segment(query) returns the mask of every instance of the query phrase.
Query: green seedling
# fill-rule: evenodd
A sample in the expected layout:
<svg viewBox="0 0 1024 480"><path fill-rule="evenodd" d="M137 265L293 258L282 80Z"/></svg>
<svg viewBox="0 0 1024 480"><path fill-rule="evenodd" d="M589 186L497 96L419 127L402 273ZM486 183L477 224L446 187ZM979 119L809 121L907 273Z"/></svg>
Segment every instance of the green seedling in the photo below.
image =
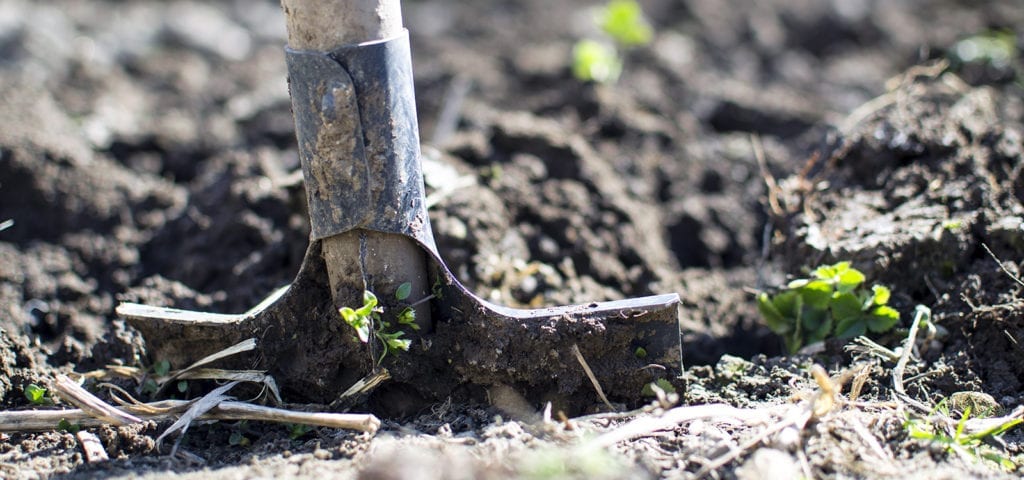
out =
<svg viewBox="0 0 1024 480"><path fill-rule="evenodd" d="M603 8L598 11L597 18L598 24L604 32L614 39L617 44L628 47L648 44L653 36L653 30L645 18L641 6L634 0L612 0Z"/></svg>
<svg viewBox="0 0 1024 480"><path fill-rule="evenodd" d="M966 458L983 459L994 463L1007 470L1011 471L1017 468L1017 463L1008 458L995 448L984 443L986 439L997 437L1023 422L1019 417L995 425L985 430L974 433L966 433L965 428L972 411L967 406L955 427L951 432L937 426L928 420L908 418L903 425L911 438L922 440L938 444L948 452L956 453Z"/></svg>
<svg viewBox="0 0 1024 480"><path fill-rule="evenodd" d="M805 345L833 337L847 339L863 335L867 332L882 333L891 329L899 322L899 313L887 305L891 295L889 288L875 284L869 289L864 287L865 276L859 271L851 267L849 262L840 262L833 265L820 267L813 271L811 278L794 280L777 294L760 293L757 298L759 310L767 325L772 331L782 336L790 353L794 353Z"/></svg>
<svg viewBox="0 0 1024 480"><path fill-rule="evenodd" d="M51 405L54 403L47 396L47 391L46 389L35 384L29 384L24 390L24 394L27 400L33 405L40 406Z"/></svg>
<svg viewBox="0 0 1024 480"><path fill-rule="evenodd" d="M233 431L230 436L228 441L230 445L235 446L240 446L244 447L251 444L251 440L242 433L238 431Z"/></svg>
<svg viewBox="0 0 1024 480"><path fill-rule="evenodd" d="M150 369L152 376L146 377L141 387L141 393L152 395L156 394L159 390L160 386L154 377L160 378L165 377L170 373L171 365L169 361L165 360L160 360L153 364ZM181 388L180 383L178 388Z"/></svg>
<svg viewBox="0 0 1024 480"><path fill-rule="evenodd" d="M592 81L600 83L614 83L622 72L622 60L614 46L591 39L585 39L578 42L573 49L573 73L576 78L583 81Z"/></svg>
<svg viewBox="0 0 1024 480"><path fill-rule="evenodd" d="M639 4L634 0L612 0L605 6L598 10L595 16L595 23L607 37L607 40L581 39L575 44L572 54L572 72L577 79L585 82L614 83L619 77L623 69L622 52L627 49L648 44L653 36L653 29L647 21Z"/></svg>
<svg viewBox="0 0 1024 480"><path fill-rule="evenodd" d="M642 390L642 395L652 397L657 396L652 386L656 386L666 393L677 393L675 388L666 378L660 378L655 381L656 382L645 384Z"/></svg>
<svg viewBox="0 0 1024 480"><path fill-rule="evenodd" d="M69 433L74 434L78 433L81 429L81 425L77 423L72 424L66 419L61 418L57 425L57 430Z"/></svg>
<svg viewBox="0 0 1024 480"><path fill-rule="evenodd" d="M292 440L296 440L310 432L315 428L313 426L304 424L288 424L289 432L289 438Z"/></svg>
<svg viewBox="0 0 1024 480"><path fill-rule="evenodd" d="M396 354L400 351L408 351L411 345L411 340L403 338L405 334L404 330L390 331L391 324L380 317L384 309L378 307L378 299L373 293L367 290L363 295L364 302L362 306L357 309L342 307L339 311L345 323L354 329L359 340L363 343L370 343L371 336L381 344L382 349L381 354L377 360L378 366L384 359L388 354ZM415 310L411 307L404 307L397 316L397 323L408 327L418 331L419 327L415 322ZM404 288L406 284L402 284L396 293L396 298L407 298L412 287Z"/></svg>

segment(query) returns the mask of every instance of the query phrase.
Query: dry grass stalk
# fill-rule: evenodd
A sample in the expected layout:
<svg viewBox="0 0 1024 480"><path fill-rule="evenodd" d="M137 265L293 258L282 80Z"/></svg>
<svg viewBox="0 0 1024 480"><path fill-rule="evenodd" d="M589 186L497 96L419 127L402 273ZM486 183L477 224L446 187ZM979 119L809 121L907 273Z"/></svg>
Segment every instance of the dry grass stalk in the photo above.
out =
<svg viewBox="0 0 1024 480"><path fill-rule="evenodd" d="M108 424L120 426L143 421L135 416L124 412L110 405L89 392L68 377L62 374L57 376L55 384L58 393L61 398L78 407L92 416L103 420Z"/></svg>
<svg viewBox="0 0 1024 480"><path fill-rule="evenodd" d="M181 434L172 449L170 455L174 456L177 451L180 442L190 425L202 415L228 399L233 398L226 395L226 393L240 382L234 381L219 387L215 389L191 404L182 416L176 421L156 439L156 443L158 450L164 438L172 433L180 430Z"/></svg>
<svg viewBox="0 0 1024 480"><path fill-rule="evenodd" d="M244 420L291 424L298 424L355 430L374 433L379 429L381 422L376 416L369 414L350 414L294 411L234 401L224 401L211 410L198 417L198 420ZM72 425L88 428L110 425L107 421L94 417L80 409L63 409L59 410L40 410L4 411L0 412L0 432L56 431L62 419ZM125 406L121 408L139 417L144 421L163 421L170 420L186 410L192 402L183 400L166 400L146 404Z"/></svg>
<svg viewBox="0 0 1024 480"><path fill-rule="evenodd" d="M586 361L581 352L576 344L572 344L572 351L594 387L597 394L604 404L612 411L616 410L611 404L607 398L599 382Z"/></svg>

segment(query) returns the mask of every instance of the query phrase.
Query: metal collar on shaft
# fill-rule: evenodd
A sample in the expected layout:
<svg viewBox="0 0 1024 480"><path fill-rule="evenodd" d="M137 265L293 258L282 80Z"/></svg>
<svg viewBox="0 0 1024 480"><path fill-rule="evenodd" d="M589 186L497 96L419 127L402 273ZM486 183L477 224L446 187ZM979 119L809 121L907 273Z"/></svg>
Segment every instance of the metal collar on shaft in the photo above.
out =
<svg viewBox="0 0 1024 480"><path fill-rule="evenodd" d="M434 245L424 204L424 190L419 157L419 142L408 34L405 30L400 36L385 40L341 47L330 53L286 50L293 109L296 119L299 152L307 188L313 239L322 239L357 228L406 235L429 247Z"/></svg>

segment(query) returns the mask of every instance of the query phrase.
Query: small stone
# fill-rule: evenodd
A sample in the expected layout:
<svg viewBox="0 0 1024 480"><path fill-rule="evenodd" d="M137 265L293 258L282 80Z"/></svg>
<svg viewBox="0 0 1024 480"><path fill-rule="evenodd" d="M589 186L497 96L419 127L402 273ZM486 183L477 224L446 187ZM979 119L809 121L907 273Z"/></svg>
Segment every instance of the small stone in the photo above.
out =
<svg viewBox="0 0 1024 480"><path fill-rule="evenodd" d="M763 448L754 452L746 462L736 470L736 478L743 480L770 480L786 478L802 478L803 474L796 460L789 454L780 450L769 448Z"/></svg>
<svg viewBox="0 0 1024 480"><path fill-rule="evenodd" d="M313 452L313 457L319 460L327 460L332 458L332 454L327 450L319 448Z"/></svg>

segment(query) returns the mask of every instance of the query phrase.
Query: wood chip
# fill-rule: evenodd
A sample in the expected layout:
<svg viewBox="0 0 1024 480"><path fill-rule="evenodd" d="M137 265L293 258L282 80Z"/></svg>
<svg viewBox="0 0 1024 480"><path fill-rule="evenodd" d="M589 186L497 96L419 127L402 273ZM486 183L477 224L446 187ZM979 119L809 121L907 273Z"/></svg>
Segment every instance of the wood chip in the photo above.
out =
<svg viewBox="0 0 1024 480"><path fill-rule="evenodd" d="M108 455L98 437L94 434L85 430L81 430L75 434L84 452L86 460L89 464L104 462L109 460Z"/></svg>

